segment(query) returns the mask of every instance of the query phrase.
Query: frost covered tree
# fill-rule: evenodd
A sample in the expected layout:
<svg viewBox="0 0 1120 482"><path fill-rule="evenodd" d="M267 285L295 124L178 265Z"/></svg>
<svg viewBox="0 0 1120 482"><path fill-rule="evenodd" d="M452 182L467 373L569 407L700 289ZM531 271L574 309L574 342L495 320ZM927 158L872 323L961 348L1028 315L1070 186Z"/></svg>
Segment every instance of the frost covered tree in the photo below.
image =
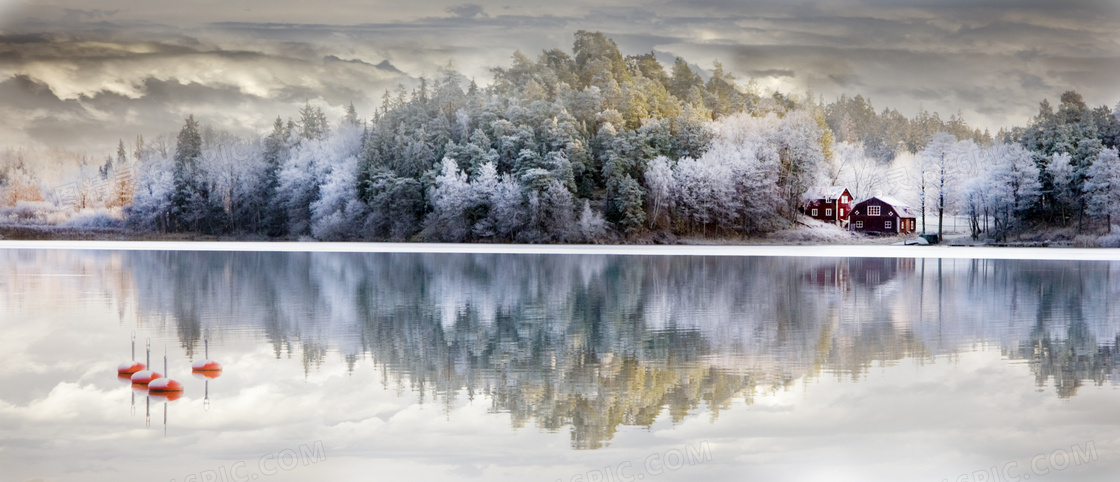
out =
<svg viewBox="0 0 1120 482"><path fill-rule="evenodd" d="M694 225L704 228L710 224L724 230L733 229L746 233L775 228L795 214L805 191L824 171L824 157L821 150L819 125L806 113L793 112L782 118L772 114L760 118L741 114L725 117L711 126L712 139L706 152L697 159L680 159L674 169L674 210Z"/></svg>
<svg viewBox="0 0 1120 482"><path fill-rule="evenodd" d="M526 201L525 205L526 221L517 238L519 242L539 243L543 242L548 243L567 242L573 239L575 234L575 219L574 206L571 194L558 180L549 177L540 188L527 187L525 197Z"/></svg>
<svg viewBox="0 0 1120 482"><path fill-rule="evenodd" d="M649 189L648 202L650 206L648 219L651 228L656 227L667 228L669 223L669 212L671 205L674 183L672 167L668 158L664 156L658 156L653 160L649 162L645 174L645 182Z"/></svg>
<svg viewBox="0 0 1120 482"><path fill-rule="evenodd" d="M1062 152L1051 155L1046 166L1046 172L1051 188L1043 191L1051 200L1051 210L1055 211L1062 224L1068 223L1077 207L1082 195L1079 179L1080 175L1073 162L1073 158L1067 153Z"/></svg>
<svg viewBox="0 0 1120 482"><path fill-rule="evenodd" d="M331 240L361 239L362 235L362 227L368 214L368 205L361 201L359 193L358 170L362 131L359 125L347 122L342 124L331 136L327 144L329 148L328 161L331 165L325 172L319 187L318 198L311 203L310 208L311 233L316 239Z"/></svg>
<svg viewBox="0 0 1120 482"><path fill-rule="evenodd" d="M792 221L799 212L803 194L820 179L824 168L825 156L823 138L826 134L809 112L799 110L788 114L782 120L779 129L775 134L780 167L778 175L779 190L785 204L784 209L786 218Z"/></svg>
<svg viewBox="0 0 1120 482"><path fill-rule="evenodd" d="M161 156L151 156L139 166L132 203L123 210L128 225L133 228L145 231L167 232L170 228L170 214L172 206L172 196L175 186L172 161Z"/></svg>
<svg viewBox="0 0 1120 482"><path fill-rule="evenodd" d="M957 139L951 134L940 132L933 135L926 147L917 155L920 159L919 164L922 174L922 191L920 195L922 199L923 219L923 232L925 228L925 220L924 211L927 196L932 192L933 204L938 214L938 235L940 239L943 235L944 212L950 207L956 193L958 151L953 150L957 148Z"/></svg>
<svg viewBox="0 0 1120 482"><path fill-rule="evenodd" d="M969 217L972 234L974 240L981 232L990 231L997 238L1004 238L1037 202L1041 192L1038 169L1033 160L1031 153L1017 144L998 144L979 152L979 164L984 167L962 178L964 185L960 191L965 211ZM992 227L988 226L989 217L992 221ZM967 145L972 141L960 141Z"/></svg>
<svg viewBox="0 0 1120 482"><path fill-rule="evenodd" d="M286 211L289 235L300 236L312 234L313 225L319 219L335 211L345 210L350 198L333 198L325 204L315 205L321 199L323 187L330 181L333 168L342 161L354 158L353 169L343 171L334 177L332 195L358 197L357 158L361 151L361 130L355 126L346 126L330 133L323 140L304 140L293 149L289 158L283 165L279 174L279 194L276 199ZM345 183L352 183L353 187L345 187Z"/></svg>
<svg viewBox="0 0 1120 482"><path fill-rule="evenodd" d="M885 190L886 171L874 158L894 158L894 152L943 128L962 136L966 129L959 115L946 122L924 110L913 122L888 109L879 114L861 96L825 106L779 92L763 94L755 83L744 87L717 62L707 74L681 58L666 68L651 54L622 57L617 44L599 32L577 32L570 55L554 48L535 58L515 52L509 67L494 69L494 82L484 87L447 68L409 90L403 85L386 92L372 118L362 122L351 102L335 126L329 126L321 108L306 102L286 122L280 116L260 139L227 139L188 119L173 156L168 141L153 141L151 161L142 163L135 200L128 211L137 224L159 229L313 237L320 239L419 239L545 242L592 241L615 235L638 237L657 230L706 235L752 234L785 227L798 214L803 193L822 178L829 162L835 161L829 180L846 176L856 192ZM1104 127L1096 111L1080 109L1072 96L1059 111L1068 124L1089 118ZM964 183L939 183L935 190L929 175L930 194L944 193ZM1086 155L1092 141L1075 145L1074 156ZM833 143L832 129L852 144ZM943 210L951 209L956 197L937 204ZM985 193L984 208L991 210L992 193Z"/></svg>
<svg viewBox="0 0 1120 482"><path fill-rule="evenodd" d="M447 242L460 242L466 240L471 233L472 228L468 214L478 203L478 197L475 193L466 173L459 170L457 163L453 159L443 158L440 175L436 177L430 196L432 211L428 216L426 224L432 238Z"/></svg>
<svg viewBox="0 0 1120 482"><path fill-rule="evenodd" d="M585 243L593 243L603 238L607 231L607 224L605 219L601 213L592 209L588 200L584 200L582 208L577 222L580 240Z"/></svg>
<svg viewBox="0 0 1120 482"><path fill-rule="evenodd" d="M1120 157L1116 148L1107 148L1100 151L1097 158L1087 170L1087 176L1083 188L1087 197L1087 209L1089 214L1097 216L1103 216L1108 227L1108 232L1112 233L1112 219L1120 219Z"/></svg>
<svg viewBox="0 0 1120 482"><path fill-rule="evenodd" d="M300 116L299 125L301 137L306 140L320 140L324 138L329 131L328 122L325 115L319 107L311 107L309 100L300 111Z"/></svg>
<svg viewBox="0 0 1120 482"><path fill-rule="evenodd" d="M848 188L856 200L862 200L878 194L889 195L894 195L898 187L888 178L889 170L889 165L884 165L877 159L866 154L862 143L839 142L835 148L835 174L829 184L844 186Z"/></svg>

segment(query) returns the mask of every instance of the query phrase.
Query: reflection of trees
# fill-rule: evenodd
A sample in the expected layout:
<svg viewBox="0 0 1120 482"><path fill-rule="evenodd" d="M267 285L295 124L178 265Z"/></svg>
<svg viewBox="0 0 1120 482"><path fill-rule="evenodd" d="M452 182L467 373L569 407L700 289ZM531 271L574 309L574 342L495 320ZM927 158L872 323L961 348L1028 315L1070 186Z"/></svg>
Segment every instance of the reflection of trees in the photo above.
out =
<svg viewBox="0 0 1120 482"><path fill-rule="evenodd" d="M252 330L271 345L276 356L301 356L305 370L313 370L338 352L352 369L368 356L385 371L386 383L409 387L423 399L450 404L457 396L486 396L495 412L509 413L516 427L534 424L549 431L570 427L574 448L596 448L608 443L620 426L647 426L665 414L675 423L701 407L717 414L736 398L749 401L760 391L781 389L799 379L825 374L858 380L874 365L952 353L978 343L1002 346L1007 357L1028 360L1041 387L1053 382L1059 397L1072 396L1084 381L1102 384L1120 370L1115 352L1120 323L1120 305L1113 306L1109 263L970 260L840 259L500 255L133 252L95 255L59 254L61 261L110 278L109 285L135 280L119 299L134 296L146 323L167 322L189 355L199 349L202 331Z"/></svg>
<svg viewBox="0 0 1120 482"><path fill-rule="evenodd" d="M1120 337L1107 321L1111 315L1109 272L1108 265L1103 263L1083 263L1028 262L1021 263L1011 279L1015 290L1037 293L1036 313L1029 337L1007 352L1011 357L1028 360L1039 387L1045 387L1051 380L1058 396L1066 398L1076 395L1078 388L1087 380L1099 386L1109 381L1111 375L1120 365L1120 360L1115 355Z"/></svg>

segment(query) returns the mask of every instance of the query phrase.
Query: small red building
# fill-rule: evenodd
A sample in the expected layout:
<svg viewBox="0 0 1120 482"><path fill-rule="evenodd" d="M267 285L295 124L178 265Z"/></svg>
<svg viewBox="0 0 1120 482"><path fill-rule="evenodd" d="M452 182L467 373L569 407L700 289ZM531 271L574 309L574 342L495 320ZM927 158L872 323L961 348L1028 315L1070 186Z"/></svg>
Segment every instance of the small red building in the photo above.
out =
<svg viewBox="0 0 1120 482"><path fill-rule="evenodd" d="M880 196L871 198L854 205L850 217L850 230L855 231L880 234L890 234L911 233L916 230L916 216L913 210L900 201L886 197Z"/></svg>
<svg viewBox="0 0 1120 482"><path fill-rule="evenodd" d="M838 186L812 188L806 194L806 203L804 211L805 215L821 221L830 222L843 226L847 224L852 209L851 205L853 201L851 194L846 188Z"/></svg>

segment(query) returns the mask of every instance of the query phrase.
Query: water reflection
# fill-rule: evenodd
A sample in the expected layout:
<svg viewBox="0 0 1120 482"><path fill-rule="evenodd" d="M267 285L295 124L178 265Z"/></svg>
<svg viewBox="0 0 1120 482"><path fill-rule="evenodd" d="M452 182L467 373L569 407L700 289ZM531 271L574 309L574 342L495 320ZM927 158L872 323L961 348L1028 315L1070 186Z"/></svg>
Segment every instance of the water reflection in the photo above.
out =
<svg viewBox="0 0 1120 482"><path fill-rule="evenodd" d="M752 401L797 382L825 377L861 381L872 367L954 356L978 346L997 346L1008 360L1028 363L1038 389L1052 389L1058 397L1074 397L1081 387L1120 381L1116 351L1120 328L1111 273L1118 265L1104 262L1047 261L583 256L539 255L145 252L6 252L6 283L15 287L31 262L59 272L94 274L92 278L69 279L83 290L100 290L136 309L140 328L168 330L188 359L204 358L204 332L219 337L245 333L267 344L275 357L300 359L306 377L339 355L351 371L371 365L383 371L385 387L406 387L422 403L451 408L461 397L490 404L490 412L508 413L515 428L533 425L552 431L570 430L572 448L593 449L608 445L622 426L648 427L665 414L675 424L701 408L715 418L736 400Z"/></svg>

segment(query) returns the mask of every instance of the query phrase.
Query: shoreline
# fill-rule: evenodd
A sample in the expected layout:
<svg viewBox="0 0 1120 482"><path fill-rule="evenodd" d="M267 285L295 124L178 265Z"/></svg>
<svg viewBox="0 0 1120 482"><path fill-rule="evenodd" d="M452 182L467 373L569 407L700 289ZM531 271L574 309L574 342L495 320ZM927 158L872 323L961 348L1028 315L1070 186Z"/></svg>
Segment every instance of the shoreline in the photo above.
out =
<svg viewBox="0 0 1120 482"><path fill-rule="evenodd" d="M0 240L0 249L37 250L156 251L273 252L393 253L555 255L694 256L718 256L874 258L994 259L1120 261L1120 248L1062 248L958 246L838 245L575 245L472 244L424 243L242 241L118 241L96 240Z"/></svg>

